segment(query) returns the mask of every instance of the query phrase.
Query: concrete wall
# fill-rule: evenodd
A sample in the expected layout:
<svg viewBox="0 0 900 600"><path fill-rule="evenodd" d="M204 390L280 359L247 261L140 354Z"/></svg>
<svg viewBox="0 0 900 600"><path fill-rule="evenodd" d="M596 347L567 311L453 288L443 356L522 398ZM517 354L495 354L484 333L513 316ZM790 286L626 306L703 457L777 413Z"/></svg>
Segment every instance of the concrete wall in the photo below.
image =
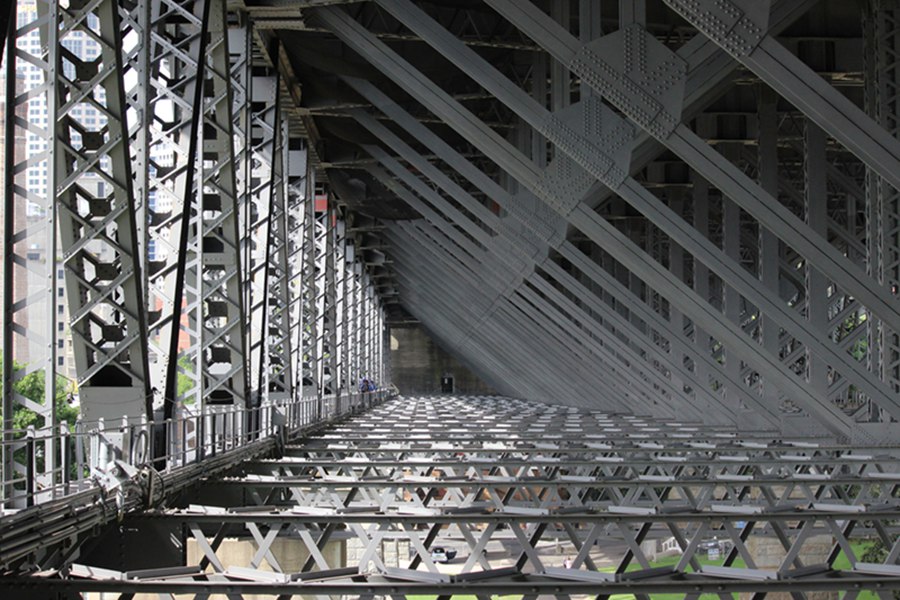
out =
<svg viewBox="0 0 900 600"><path fill-rule="evenodd" d="M471 371L437 345L421 326L392 327L390 344L391 348L392 379L402 395L440 394L440 383L442 375L447 373L454 377L455 394L491 394L496 393Z"/></svg>

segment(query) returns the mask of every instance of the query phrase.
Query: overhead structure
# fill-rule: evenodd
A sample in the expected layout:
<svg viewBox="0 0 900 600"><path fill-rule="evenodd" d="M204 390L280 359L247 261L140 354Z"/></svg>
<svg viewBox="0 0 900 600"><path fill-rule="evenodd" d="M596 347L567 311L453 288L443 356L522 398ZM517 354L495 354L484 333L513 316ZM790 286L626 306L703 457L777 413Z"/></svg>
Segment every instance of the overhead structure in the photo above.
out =
<svg viewBox="0 0 900 600"><path fill-rule="evenodd" d="M361 369L356 306L377 295L390 309L388 321L413 318L499 392L575 405L788 430L810 422L843 440L889 440L900 405L896 174L900 145L890 128L895 119L890 3L782 2L412 2L144 2L70 7L43 1L19 4L7 40L7 177L9 377L43 372L48 399L58 385L51 370L75 379L87 416L140 418L161 404L167 417L184 403L252 405L272 392L288 398L299 381L331 393L352 386ZM16 399L12 389L6 403L48 412L47 401Z"/></svg>
<svg viewBox="0 0 900 600"><path fill-rule="evenodd" d="M888 440L900 411L900 380L893 366L900 305L884 252L896 254L895 206L888 197L900 160L900 141L881 124L893 105L883 28L863 27L892 11L880 2L852 8L829 2L513 2L502 0L445 3L379 0L362 3L292 3L248 7L267 34L281 40L305 98L307 128L319 135L326 172L366 190L342 190L346 202L388 224L378 237L385 244L402 306L495 388L514 395L644 414L685 414L713 423L745 423L787 431L813 423L841 440ZM386 192L422 217L408 220L387 217L365 201Z"/></svg>

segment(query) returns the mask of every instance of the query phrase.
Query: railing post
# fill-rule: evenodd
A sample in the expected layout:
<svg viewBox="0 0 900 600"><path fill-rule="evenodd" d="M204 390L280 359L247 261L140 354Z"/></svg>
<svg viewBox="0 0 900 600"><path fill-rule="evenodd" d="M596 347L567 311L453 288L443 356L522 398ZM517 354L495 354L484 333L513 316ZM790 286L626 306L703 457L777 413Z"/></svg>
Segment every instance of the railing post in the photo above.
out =
<svg viewBox="0 0 900 600"><path fill-rule="evenodd" d="M106 447L103 441L105 430L105 420L101 416L98 420L97 430L92 433L91 455L90 457L92 476L94 470L99 470L101 465L106 465Z"/></svg>
<svg viewBox="0 0 900 600"><path fill-rule="evenodd" d="M187 419L182 417L180 420L181 440L181 465L183 466L187 464L188 454L187 441L188 443L187 428Z"/></svg>
<svg viewBox="0 0 900 600"><path fill-rule="evenodd" d="M75 426L75 452L76 474L76 481L82 481L84 477L84 466L86 463L84 440L85 436L85 431L84 424L79 417Z"/></svg>
<svg viewBox="0 0 900 600"><path fill-rule="evenodd" d="M166 429L167 431L166 438L168 442L168 447L166 461L166 471L169 472L177 465L176 463L178 454L177 451L177 423L174 417L166 420Z"/></svg>
<svg viewBox="0 0 900 600"><path fill-rule="evenodd" d="M132 456L132 441L131 428L127 417L123 416L121 424L121 445L120 452L122 460L131 462Z"/></svg>
<svg viewBox="0 0 900 600"><path fill-rule="evenodd" d="M201 407L200 413L197 418L197 424L195 433L196 445L196 454L199 462L205 458L205 407Z"/></svg>
<svg viewBox="0 0 900 600"><path fill-rule="evenodd" d="M61 472L60 481L62 488L62 495L68 495L70 488L70 453L69 449L70 439L70 433L67 424L64 422L59 424L60 436L59 446L60 450L60 466ZM56 496L54 491L54 498Z"/></svg>
<svg viewBox="0 0 900 600"><path fill-rule="evenodd" d="M211 443L210 456L215 457L216 453L217 422L216 413L212 412L210 417L211 423Z"/></svg>
<svg viewBox="0 0 900 600"><path fill-rule="evenodd" d="M26 502L26 506L30 507L34 505L34 495L35 491L34 484L37 471L35 451L36 447L35 438L35 429L33 425L28 425L26 433L26 442L25 446L26 452L26 479L25 484Z"/></svg>

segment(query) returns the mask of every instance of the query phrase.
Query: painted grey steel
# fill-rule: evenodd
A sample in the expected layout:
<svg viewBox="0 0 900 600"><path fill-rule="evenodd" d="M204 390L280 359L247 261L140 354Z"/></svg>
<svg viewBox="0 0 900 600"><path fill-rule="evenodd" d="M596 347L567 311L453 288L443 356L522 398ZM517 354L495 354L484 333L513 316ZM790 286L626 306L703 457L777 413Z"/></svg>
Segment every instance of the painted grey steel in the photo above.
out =
<svg viewBox="0 0 900 600"><path fill-rule="evenodd" d="M703 1L696 3L679 0L666 0L666 4L753 72L878 173L895 187L900 187L900 142L792 54L771 36L765 33L768 17L769 3L732 0L715 4Z"/></svg>
<svg viewBox="0 0 900 600"><path fill-rule="evenodd" d="M808 229L783 207L731 164L724 161L684 125L680 123L686 64L638 26L633 26L588 45L583 45L560 29L529 3L512 3L505 0L489 0L489 4L529 34L543 40L552 38L559 41L547 50L580 76L587 79L593 88L602 93L633 121L653 135L730 196L763 224L783 239L789 239L795 248L862 301L871 310L895 328L900 328L900 311L890 293ZM638 67L629 63L628 69L638 68L634 73L623 74L600 58L607 51L618 57L624 52L634 60L644 43L651 54L651 64ZM643 69L651 68L659 72L681 72L680 76L664 83L665 91L652 92L654 74ZM626 88L637 95L632 98Z"/></svg>
<svg viewBox="0 0 900 600"><path fill-rule="evenodd" d="M865 564L848 543L851 532L878 537L897 553L897 543L885 525L900 514L890 491L897 478L882 467L892 460L842 446L734 429L493 397L401 398L288 444L284 459L251 461L244 476L216 475L208 484L216 490L244 489L241 507L225 502L135 514L133 524L169 523L182 525L200 553L182 572L146 572L129 576L83 563L72 564L69 583L49 573L41 580L48 590L71 589L157 592L165 582L169 591L294 594L305 593L381 593L390 584L392 595L475 593L522 590L550 595L627 593L680 592L682 580L692 584L688 592L853 590L858 584L889 588L897 578L892 560ZM222 540L237 530L251 532L256 553L226 567ZM664 540L680 554L672 569L653 569L645 541ZM280 567L280 538L307 550L311 558L295 573ZM361 549L348 564L338 563L322 549L338 540L351 540ZM431 558L434 547L455 548L459 573L448 577ZM759 567L755 540L770 540L781 554L776 567ZM831 551L822 564L809 564L801 550L812 540L827 540ZM727 542L720 567L700 564L712 539ZM382 546L402 542L404 552L390 559ZM538 552L538 544L556 543L564 553ZM851 568L835 568L839 551L845 551ZM259 569L264 557L274 571ZM214 575L201 574L208 565Z"/></svg>
<svg viewBox="0 0 900 600"><path fill-rule="evenodd" d="M669 272L640 258L642 252L606 222L591 211L582 207L576 207L571 217L581 230L593 238L642 279L652 282L695 321L711 322L715 329L714 334L728 346L739 348L746 361L760 372L765 372L784 390L788 390L806 409L815 414L835 432L847 436L851 427L850 422L839 410L810 393L777 358L769 355L751 342L719 313L711 310ZM505 143L483 125L476 125L477 119L431 86L404 61L340 11L329 9L317 10L319 17L347 43L356 48L369 60L375 62L389 75L404 83L427 106L465 132L469 129L478 144L504 147ZM534 185L533 167L529 169L523 156L507 149L506 155L514 158L499 163L522 183ZM776 406L760 406L760 401L757 397L754 403L757 408L775 416ZM485 150L497 160L496 153ZM691 240L687 247L695 245L696 240ZM493 83L483 82L491 88Z"/></svg>
<svg viewBox="0 0 900 600"><path fill-rule="evenodd" d="M511 330L516 348L528 348L530 341L540 337L540 331L547 331L546 314L536 313L532 310L522 313L529 316L528 320L516 322ZM567 360L581 355L585 360L585 368L591 368L589 357L584 355L579 349L579 345L586 343L596 345L593 341L583 336L578 336L570 330L564 337L560 346L561 351L558 357L558 364L548 371L547 377L559 378L553 374L562 372ZM606 396L593 395L594 401L602 403L614 402L615 398L621 397L623 390L617 382L618 376L617 369L613 366L607 374L612 380L609 385L611 386ZM656 396L656 391L644 389L643 397L639 396L634 399L640 403L630 408L633 410L648 410L647 399ZM515 380L531 378L526 369L519 372L513 371L512 376ZM494 352L504 352L500 349L509 346L501 341L497 346ZM448 289L442 290L441 295L453 294L454 285ZM565 344L565 337L581 338L579 343L575 343L575 339ZM600 387L607 387L601 379L596 385ZM520 306L513 296L510 301ZM544 352L543 360L551 360ZM590 393L590 387L580 393ZM527 361L520 368L527 369ZM601 364L608 362L601 358ZM467 294L461 294L461 298L465 298ZM625 392L629 397L633 394ZM553 315L557 320L559 315ZM482 326L486 324L483 319Z"/></svg>
<svg viewBox="0 0 900 600"><path fill-rule="evenodd" d="M498 230L500 219L491 213L463 190L435 168L416 155L414 151L365 113L354 112L354 117L364 126L399 153L403 158L436 183L448 194L462 204L470 212L478 217L481 221ZM446 202L429 189L422 186L421 182L409 177L402 167L387 159L382 151L375 149L369 149L375 157L394 166L395 175L401 179L407 178L409 184L424 197L429 198L432 204L442 208L454 222L467 221L458 211L448 207ZM625 353L632 365L641 363L642 359L612 337L608 343L612 343L618 353ZM566 300L556 290L544 288L544 292L557 303ZM668 388L672 383L660 379L657 374L655 380L657 385ZM587 290L583 288L574 291L583 298ZM682 390L673 388L671 392L678 396L682 395ZM519 251L524 253L532 248L527 246ZM511 264L506 269L515 269L516 265ZM483 232L475 228L476 235ZM521 282L517 287L521 293ZM582 318L583 323L588 321Z"/></svg>
<svg viewBox="0 0 900 600"><path fill-rule="evenodd" d="M843 352L833 349L827 342L824 332L818 333L787 307L775 303L765 294L760 292L753 277L737 265L718 258L719 250L698 236L681 219L665 209L648 193L634 182L625 181L603 164L595 164L597 155L603 156L601 149L617 148L602 138L607 127L601 126L599 139L587 141L573 131L560 128L561 124L553 129L556 133L546 131L560 148L573 156L596 177L614 189L622 182L625 188L618 191L624 198L659 225L684 247L717 271L721 276L755 304L781 317L782 325L788 328L818 354L826 356L833 365L840 364L845 371L852 373L856 381L887 406L897 404L897 397L872 374ZM547 118L522 91L513 88L505 78L457 41L422 12L410 7L405 0L383 0L382 4L430 43L519 113L523 118L539 129ZM645 52L649 52L647 69L653 68L675 73L676 63L661 52L654 55L652 49L657 40L635 41L635 37L648 36L643 30L627 29L624 35L630 50L638 53L641 43L647 44ZM667 110L666 115L680 115L681 104L670 105L674 100L668 96L678 96L678 83L672 80L673 89L666 96L652 100ZM595 119L608 120L613 118L611 114L596 113L601 109L585 105L584 112ZM630 113L627 107L619 103L620 108L636 122L646 128L639 115ZM694 135L681 125L678 134L686 139ZM619 41L613 42L608 35L602 42L612 50ZM589 80L600 93L608 90L599 83ZM845 274L838 279L843 287L849 280L849 275ZM760 216L742 200L741 205L754 215ZM790 236L792 246L797 246L798 233ZM694 149L707 146L698 140L691 145ZM775 233L786 234L784 229L774 228ZM725 163L720 159L716 164L717 169ZM698 169L709 176L709 169ZM782 209L781 214L788 215L787 209ZM768 204L780 206L773 200ZM866 296L858 296L866 303Z"/></svg>
<svg viewBox="0 0 900 600"><path fill-rule="evenodd" d="M630 294L603 270L579 258L582 254L570 245L562 244L559 236L563 229L563 219L526 191L521 191L514 197L510 195L434 134L366 81L346 78L344 79L382 111L403 127L455 169L504 207L516 218L532 229L537 236L546 236L549 246L556 247L587 274L603 286L605 290L620 289L617 297L623 300L633 310L639 310L644 305L626 300ZM645 322L654 323L658 331L667 331L669 340L687 352L691 352L691 348L680 341L681 332L677 332L657 314L651 311L642 311L642 318ZM550 261L543 261L541 266L559 281L575 281ZM705 360L715 369L722 369L719 363L706 357L705 351L699 358ZM746 393L742 382L733 381L732 385L741 394ZM385 128L378 128L377 135L390 142L392 138L386 136ZM476 207L469 209L484 220L485 211ZM579 290L573 290L583 301L588 302L590 297ZM720 411L715 402L706 406L713 413ZM427 169L424 165L418 164L420 170ZM522 209L523 204L529 208Z"/></svg>

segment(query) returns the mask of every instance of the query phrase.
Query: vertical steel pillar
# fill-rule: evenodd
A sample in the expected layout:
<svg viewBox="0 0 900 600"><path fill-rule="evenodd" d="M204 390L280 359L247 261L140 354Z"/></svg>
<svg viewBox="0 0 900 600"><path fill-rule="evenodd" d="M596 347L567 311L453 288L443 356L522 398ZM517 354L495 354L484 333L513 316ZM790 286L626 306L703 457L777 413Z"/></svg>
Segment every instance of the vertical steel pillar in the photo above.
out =
<svg viewBox="0 0 900 600"><path fill-rule="evenodd" d="M8 444L13 441L12 429L14 413L19 409L38 415L37 427L55 430L56 375L58 351L59 327L65 328L64 319L57 314L58 293L64 288L58 272L55 194L59 146L54 143L59 102L55 93L65 73L58 73L60 45L57 2L50 0L30 5L17 5L7 42L7 57L5 62L4 183L3 403L4 441ZM24 493L23 486L14 491L11 481L26 474L26 466L15 463L12 446L3 445L3 500ZM24 396L15 390L13 385L27 377L44 383L44 395ZM53 447L48 445L43 451L52 453Z"/></svg>
<svg viewBox="0 0 900 600"><path fill-rule="evenodd" d="M261 385L261 393L270 400L285 400L293 397L293 345L291 336L292 324L292 308L290 285L289 242L289 217L287 184L288 162L288 124L279 111L274 153L272 180L273 191L270 217L266 306L267 323L264 330L266 347L265 352L265 364L262 369L265 383Z"/></svg>
<svg viewBox="0 0 900 600"><path fill-rule="evenodd" d="M202 104L209 7L205 0L163 0L149 3L151 12L145 51L150 53L150 69L143 85L154 92L146 98L148 105L142 108L144 126L149 132L146 167L147 171L137 179L146 181L146 188L140 191L146 203L149 216L147 225L148 319L151 335L147 342L153 359L153 386L163 390L165 416L172 417L178 404L188 401L199 404L200 396L197 337L179 333L183 325L190 327L198 321L196 295L186 298L184 289L187 270L196 270L198 264L196 234L191 233L196 208L193 200L197 193L198 146L202 128L202 111L193 109Z"/></svg>
<svg viewBox="0 0 900 600"><path fill-rule="evenodd" d="M238 23L230 23L227 30L232 100L232 124L234 136L234 172L238 206L239 251L241 268L241 295L243 304L247 312L247 317L243 322L245 344L244 352L248 360L248 379L252 385L247 394L256 402L258 390L253 387L258 380L257 364L250 359L252 355L253 297L253 266L255 204L254 187L254 160L252 144L253 126L253 99L252 30L246 13L234 12L229 17L238 17Z"/></svg>
<svg viewBox="0 0 900 600"><path fill-rule="evenodd" d="M338 234L336 227L337 221L335 200L329 189L325 195L325 206L319 217L321 225L321 248L322 254L320 261L321 276L320 333L322 351L320 355L323 390L324 395L337 393L337 385L339 385L337 336L336 275L335 277L337 240Z"/></svg>
<svg viewBox="0 0 900 600"><path fill-rule="evenodd" d="M322 396L322 382L320 368L321 347L319 309L319 278L318 264L321 253L318 249L319 242L318 229L319 224L316 212L316 195L315 172L310 160L306 166L307 171L306 182L306 195L303 203L304 241L303 259L304 265L301 281L304 308L301 345L304 355L303 381L304 395ZM308 385L310 389L310 395L305 390Z"/></svg>
<svg viewBox="0 0 900 600"><path fill-rule="evenodd" d="M351 270L348 280L347 290L348 298L346 319L348 323L347 339L348 359L344 386L351 394L356 388L360 374L362 353L362 343L361 345L363 323L361 306L360 281L362 271L361 256L356 256L354 245L348 245L347 249L353 257L347 267Z"/></svg>
<svg viewBox="0 0 900 600"><path fill-rule="evenodd" d="M308 266L307 253L312 244L309 238L310 228L306 222L306 217L311 213L309 179L310 172L308 167L307 152L303 140L290 138L286 149L288 157L287 167L286 228L288 271L288 285L290 296L290 337L292 346L296 349L291 355L291 371L293 379L293 393L295 398L302 397L310 374L308 368L309 334L307 329L309 325L308 312L310 307L308 300L310 276Z"/></svg>
<svg viewBox="0 0 900 600"><path fill-rule="evenodd" d="M210 42L207 53L207 92L203 104L204 118L202 154L197 158L202 160L200 201L201 261L199 288L201 307L200 339L201 397L203 403L222 403L246 406L250 404L245 355L245 313L241 280L241 263L238 227L238 194L235 177L235 157L230 66L224 0L213 0L208 25Z"/></svg>
<svg viewBox="0 0 900 600"><path fill-rule="evenodd" d="M55 181L53 186L64 267L74 356L83 415L87 420L125 416L136 419L151 414L152 406L146 343L147 327L142 297L141 272L127 131L125 94L122 76L125 70L118 4L113 0L56 9L58 38L49 45L56 67L56 80L49 93L53 100ZM77 39L93 38L99 46L99 60L66 50ZM96 120L87 117L88 107L100 115Z"/></svg>
<svg viewBox="0 0 900 600"><path fill-rule="evenodd" d="M258 75L251 78L250 100L251 110L248 140L251 148L251 168L248 191L247 230L249 245L245 255L249 262L246 266L249 279L249 355L250 381L257 398L261 400L265 389L266 337L265 332L267 317L267 293L270 245L276 189L275 176L277 130L279 126L278 88L280 84L276 75Z"/></svg>
<svg viewBox="0 0 900 600"><path fill-rule="evenodd" d="M0 318L3 339L2 348L2 372L0 376L0 410L2 414L2 447L0 451L0 501L4 502L14 494L11 481L14 477L13 442L13 413L15 405L13 387L14 367L14 311L13 306L15 285L14 274L17 245L15 241L16 179L16 120L20 117L17 96L18 79L16 69L17 12L15 3L10 3L9 9L10 15L1 52L5 53L2 66L4 75L3 118L3 230L2 234L3 276L2 314Z"/></svg>
<svg viewBox="0 0 900 600"><path fill-rule="evenodd" d="M335 213L338 217L334 227L334 359L335 363L334 380L334 393L343 395L347 377L348 356L347 335L349 328L347 305L347 247L346 224L335 206Z"/></svg>

